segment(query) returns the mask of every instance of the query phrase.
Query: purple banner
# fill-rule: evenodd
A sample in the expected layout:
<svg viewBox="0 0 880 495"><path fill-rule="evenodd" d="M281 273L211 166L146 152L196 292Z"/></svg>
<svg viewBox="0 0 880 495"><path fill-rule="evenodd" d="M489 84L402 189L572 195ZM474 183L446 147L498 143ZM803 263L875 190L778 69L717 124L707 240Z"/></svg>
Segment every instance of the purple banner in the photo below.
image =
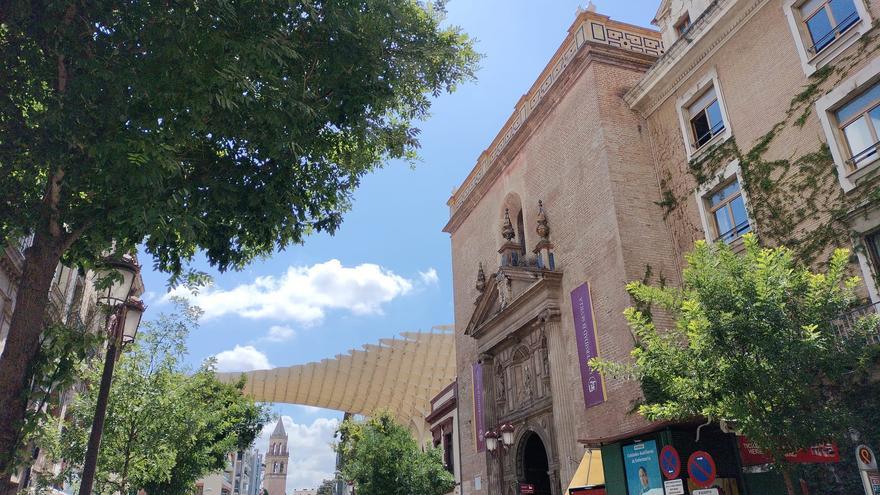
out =
<svg viewBox="0 0 880 495"><path fill-rule="evenodd" d="M587 408L603 403L606 399L604 387L604 379L600 373L592 369L588 364L588 360L599 356L597 338L597 333L592 304L589 284L585 283L571 292L571 297L579 360L585 404Z"/></svg>
<svg viewBox="0 0 880 495"><path fill-rule="evenodd" d="M476 446L479 453L485 451L485 426L483 400L483 376L481 362L473 363L472 373L473 377L474 411L474 425Z"/></svg>

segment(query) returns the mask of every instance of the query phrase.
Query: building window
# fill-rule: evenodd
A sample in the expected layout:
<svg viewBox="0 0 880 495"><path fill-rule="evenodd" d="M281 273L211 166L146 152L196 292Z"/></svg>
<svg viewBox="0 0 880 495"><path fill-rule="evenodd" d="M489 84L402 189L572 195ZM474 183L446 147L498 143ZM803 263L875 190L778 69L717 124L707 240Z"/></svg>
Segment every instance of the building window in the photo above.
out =
<svg viewBox="0 0 880 495"><path fill-rule="evenodd" d="M848 192L856 188L860 183L870 179L880 164L880 81L880 58L875 58L855 74L840 82L829 92L816 101L816 113L821 123L836 169L836 175L844 192Z"/></svg>
<svg viewBox="0 0 880 495"><path fill-rule="evenodd" d="M751 230L749 219L745 206L738 179L734 179L717 188L705 197L712 227L714 231L714 240L730 243Z"/></svg>
<svg viewBox="0 0 880 495"><path fill-rule="evenodd" d="M675 31L678 37L683 37L690 27L692 23L689 16L686 12L685 14L674 26Z"/></svg>
<svg viewBox="0 0 880 495"><path fill-rule="evenodd" d="M880 130L880 83L877 83L835 111L835 116L837 124L845 145L846 164L853 171L877 158L878 136L878 130Z"/></svg>
<svg viewBox="0 0 880 495"><path fill-rule="evenodd" d="M687 109L689 118L692 140L692 144L695 149L699 149L707 143L715 136L722 133L725 129L725 124L721 109L715 90L714 86L706 90L699 98L689 105Z"/></svg>
<svg viewBox="0 0 880 495"><path fill-rule="evenodd" d="M799 7L799 11L811 44L807 51L812 55L817 54L829 46L845 32L859 21L860 17L853 0L809 0Z"/></svg>
<svg viewBox="0 0 880 495"><path fill-rule="evenodd" d="M811 75L819 68L832 62L842 53L854 44L860 37L871 29L872 20L864 0L785 0L784 10L796 47L797 52L806 75Z"/></svg>
<svg viewBox="0 0 880 495"><path fill-rule="evenodd" d="M444 461L447 471L454 475L454 466L453 443L453 436L451 432L444 434L443 446L444 454Z"/></svg>
<svg viewBox="0 0 880 495"><path fill-rule="evenodd" d="M867 254L876 276L878 269L880 269L880 231L875 231L864 236Z"/></svg>
<svg viewBox="0 0 880 495"><path fill-rule="evenodd" d="M521 209L517 216L517 234L520 246L521 253L524 258L527 254L526 247L526 243L524 223L524 219L522 210Z"/></svg>

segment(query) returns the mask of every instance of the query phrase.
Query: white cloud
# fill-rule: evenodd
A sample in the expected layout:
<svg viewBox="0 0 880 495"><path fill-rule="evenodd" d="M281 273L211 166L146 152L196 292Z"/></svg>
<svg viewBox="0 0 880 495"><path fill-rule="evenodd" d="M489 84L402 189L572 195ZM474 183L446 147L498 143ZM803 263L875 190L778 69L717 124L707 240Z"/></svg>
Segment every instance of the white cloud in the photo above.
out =
<svg viewBox="0 0 880 495"><path fill-rule="evenodd" d="M285 321L294 321L304 324L314 324L323 319L327 309L344 309L357 315L382 314L382 305L413 290L413 282L375 264L363 264L353 267L344 267L340 261L334 259L307 267L289 267L286 273L279 277L267 276L256 278L253 283L240 285L229 290L213 287L205 288L195 294L182 287L175 288L166 295L165 300L174 296L185 297L205 311L204 318L209 319L231 314L253 319L268 318Z"/></svg>
<svg viewBox="0 0 880 495"><path fill-rule="evenodd" d="M437 271L433 268L429 268L428 270L423 272L419 272L419 275L422 281L425 285L433 285L438 283L439 279Z"/></svg>
<svg viewBox="0 0 880 495"><path fill-rule="evenodd" d="M316 489L324 479L332 478L335 470L335 454L331 446L334 440L334 436L339 424L339 420L335 418L317 418L310 424L296 424L290 416L283 416L282 419L288 438L289 465L286 489L289 494L295 489ZM268 439L275 427L277 420L268 422L254 445L264 454L268 449Z"/></svg>
<svg viewBox="0 0 880 495"><path fill-rule="evenodd" d="M271 326L266 336L262 340L270 342L283 342L292 339L295 335L295 331L288 326L281 326L275 325Z"/></svg>
<svg viewBox="0 0 880 495"><path fill-rule="evenodd" d="M269 362L267 356L252 346L242 346L236 345L234 349L221 352L215 355L217 371L223 372L238 371L249 371L261 369L269 369L273 367Z"/></svg>

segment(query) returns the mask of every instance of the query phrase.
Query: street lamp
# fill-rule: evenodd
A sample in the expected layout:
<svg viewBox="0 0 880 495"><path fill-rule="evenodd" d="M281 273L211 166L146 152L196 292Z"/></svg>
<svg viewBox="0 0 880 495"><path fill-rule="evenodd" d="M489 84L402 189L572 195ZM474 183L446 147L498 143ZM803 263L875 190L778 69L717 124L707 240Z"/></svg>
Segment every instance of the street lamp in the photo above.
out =
<svg viewBox="0 0 880 495"><path fill-rule="evenodd" d="M101 284L97 302L107 308L106 330L108 335L108 344L100 386L82 474L79 495L90 495L93 487L99 450L115 363L123 346L134 341L145 307L144 303L132 295L134 282L140 269L139 265L131 258L105 260L96 272L97 277Z"/></svg>
<svg viewBox="0 0 880 495"><path fill-rule="evenodd" d="M509 423L504 423L495 430L487 431L484 436L487 450L494 455L498 452L502 453L513 445L513 440L515 428Z"/></svg>
<svg viewBox="0 0 880 495"><path fill-rule="evenodd" d="M485 436L486 446L487 450L494 455L494 454L498 448L498 437L499 437L498 433L493 430L485 432Z"/></svg>
<svg viewBox="0 0 880 495"><path fill-rule="evenodd" d="M513 444L513 440L515 428L509 423L505 423L498 429L501 433L501 437L504 448L510 448Z"/></svg>

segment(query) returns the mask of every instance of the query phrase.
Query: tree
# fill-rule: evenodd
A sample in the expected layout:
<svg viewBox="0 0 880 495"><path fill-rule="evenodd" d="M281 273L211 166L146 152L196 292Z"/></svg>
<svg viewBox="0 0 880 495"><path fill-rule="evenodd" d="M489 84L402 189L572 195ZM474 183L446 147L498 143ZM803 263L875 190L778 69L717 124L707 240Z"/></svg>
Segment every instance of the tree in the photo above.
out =
<svg viewBox="0 0 880 495"><path fill-rule="evenodd" d="M317 495L333 495L336 482L334 479L328 479L323 481L316 491Z"/></svg>
<svg viewBox="0 0 880 495"><path fill-rule="evenodd" d="M336 448L344 460L342 471L343 478L354 482L358 495L440 495L450 492L455 486L454 478L444 467L439 449L422 451L408 430L396 422L389 412L380 412L374 417L360 421L351 419L344 421L339 430L340 441Z"/></svg>
<svg viewBox="0 0 880 495"><path fill-rule="evenodd" d="M694 251L688 255L681 288L652 287L636 281L626 287L640 309L630 308L624 313L638 341L631 365L593 359L590 364L609 374L641 380L645 398L637 410L649 420L687 420L699 417L716 422L724 419L775 459L792 495L794 490L784 454L843 436L856 419L847 402L852 388L868 370L877 350L868 345L868 334L877 330L877 317L864 319L845 337L839 336L834 323L855 301L858 278L847 278L849 253L838 249L831 258L826 273L814 273L797 263L791 251L785 248L760 248L753 235L746 235L744 254L736 254L725 244L697 243ZM674 317L675 326L658 330L650 313L657 306Z"/></svg>
<svg viewBox="0 0 880 495"><path fill-rule="evenodd" d="M190 375L180 362L185 352L184 341L201 313L179 301L178 312L162 316L155 322L148 322L132 351L122 357L112 385L108 411L98 463L95 492L99 494L126 493L142 488L148 492L175 495L189 495L197 479L210 472L223 469L229 453L249 447L268 419L268 411L242 395L242 384L231 385L218 382L209 363ZM68 470L61 475L69 481L76 479L85 451L97 396L100 360L95 360L86 377L86 388L75 401L70 420L50 431L64 431L43 446L57 459L64 459Z"/></svg>
<svg viewBox="0 0 880 495"><path fill-rule="evenodd" d="M415 122L427 116L431 98L472 76L478 60L470 39L456 27L442 27L444 1L392 0L241 0L98 0L90 2L51 2L43 0L0 0L0 225L0 240L34 234L33 245L26 249L23 272L6 345L0 360L0 474L0 485L6 485L14 445L26 407L26 386L38 343L51 280L58 261L89 268L108 252L127 253L142 243L158 269L170 272L172 284L189 273L188 263L199 250L219 270L240 268L253 259L301 241L307 233L335 231L362 176L391 158L414 159L418 144Z"/></svg>

